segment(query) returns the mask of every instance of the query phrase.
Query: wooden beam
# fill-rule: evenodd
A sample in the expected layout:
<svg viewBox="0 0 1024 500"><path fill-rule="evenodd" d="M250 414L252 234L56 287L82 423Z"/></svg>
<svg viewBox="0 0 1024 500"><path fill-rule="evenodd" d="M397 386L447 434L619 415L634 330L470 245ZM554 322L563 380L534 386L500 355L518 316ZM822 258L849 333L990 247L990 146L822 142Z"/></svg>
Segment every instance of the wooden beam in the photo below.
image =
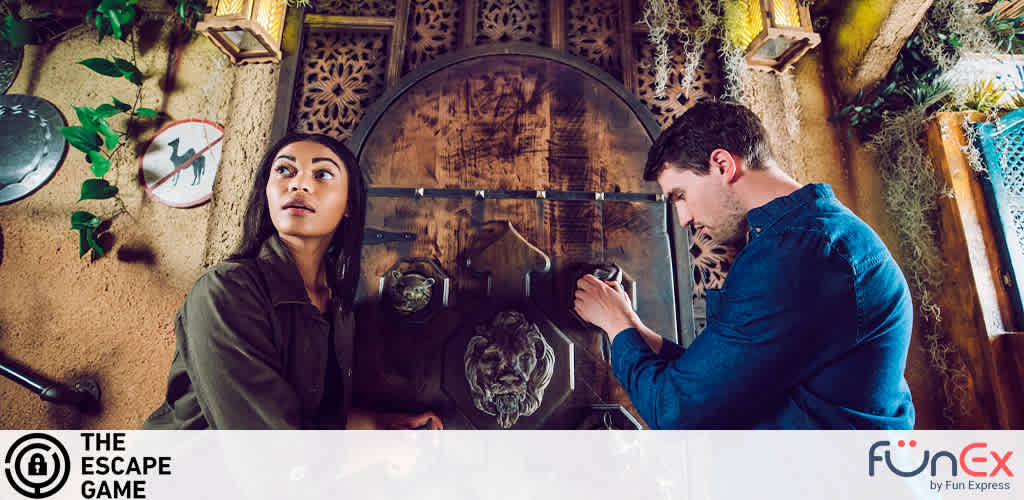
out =
<svg viewBox="0 0 1024 500"><path fill-rule="evenodd" d="M622 73L620 79L631 93L637 95L637 79L636 64L633 54L633 45L634 27L632 7L633 5L633 0L620 0L620 14L619 23L620 43L621 47L620 54Z"/></svg>
<svg viewBox="0 0 1024 500"><path fill-rule="evenodd" d="M477 32L477 24L479 4L479 0L464 0L463 19L463 35L460 44L461 48L468 48L476 45L475 40Z"/></svg>
<svg viewBox="0 0 1024 500"><path fill-rule="evenodd" d="M1021 400L1015 392L1021 381L1013 378L1017 362L1024 358L1024 353L1006 351L1012 345L1021 346L1020 338L994 345L994 339L1013 327L1000 310L1009 299L998 278L999 263L993 224L987 209L979 176L972 170L961 148L967 142L962 130L963 113L941 113L928 123L925 134L928 153L934 164L941 183L950 186L952 196L939 201L939 231L938 240L945 264L944 282L935 301L942 309L942 319L935 331L958 350L966 366L966 378L962 383L966 400L953 403L964 404L971 410L970 415L956 415L959 428L1008 428L1023 417L1018 414Z"/></svg>
<svg viewBox="0 0 1024 500"><path fill-rule="evenodd" d="M387 17L342 16L336 15L307 14L305 24L311 28L316 29L346 29L367 31L390 32L395 28L395 18Z"/></svg>
<svg viewBox="0 0 1024 500"><path fill-rule="evenodd" d="M303 46L304 28L303 19L306 9L298 8L289 9L284 22L281 48L284 55L281 63L274 112L274 116L269 143L274 143L287 134L290 129L291 108L293 103L295 82L301 58L301 50Z"/></svg>
<svg viewBox="0 0 1024 500"><path fill-rule="evenodd" d="M410 0L397 0L396 15L393 24L389 54L388 66L386 76L386 85L390 87L396 84L400 78L404 62L410 7Z"/></svg>
<svg viewBox="0 0 1024 500"><path fill-rule="evenodd" d="M566 4L565 0L549 0L549 39L551 48L562 51L566 50L567 42L567 27Z"/></svg>
<svg viewBox="0 0 1024 500"><path fill-rule="evenodd" d="M934 0L850 0L836 18L829 31L825 49L828 55L825 59L832 61L832 72L835 76L838 90L842 99L848 98L861 90L868 92L884 79L897 57L900 50L911 36Z"/></svg>

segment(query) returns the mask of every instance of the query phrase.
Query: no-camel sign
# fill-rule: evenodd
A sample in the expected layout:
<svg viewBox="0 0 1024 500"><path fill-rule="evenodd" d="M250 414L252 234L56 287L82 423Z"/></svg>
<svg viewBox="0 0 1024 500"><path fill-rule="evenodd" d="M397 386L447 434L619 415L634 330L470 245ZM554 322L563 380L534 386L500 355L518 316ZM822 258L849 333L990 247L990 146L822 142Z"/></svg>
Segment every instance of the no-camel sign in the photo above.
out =
<svg viewBox="0 0 1024 500"><path fill-rule="evenodd" d="M222 153L224 131L220 125L204 120L192 119L171 123L159 130L144 151L140 160L139 180L150 196L160 202L173 207L184 208L198 206L211 198L213 182Z"/></svg>

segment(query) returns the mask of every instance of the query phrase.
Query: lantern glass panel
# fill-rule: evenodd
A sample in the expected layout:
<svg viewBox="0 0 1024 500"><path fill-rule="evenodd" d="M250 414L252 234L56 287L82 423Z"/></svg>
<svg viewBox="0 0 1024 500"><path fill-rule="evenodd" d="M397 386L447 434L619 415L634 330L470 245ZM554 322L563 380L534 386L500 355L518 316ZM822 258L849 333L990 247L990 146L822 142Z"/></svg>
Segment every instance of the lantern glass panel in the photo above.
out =
<svg viewBox="0 0 1024 500"><path fill-rule="evenodd" d="M239 29L241 30L223 31L223 35L234 45L238 52L244 52L256 50L265 50L264 46L248 31Z"/></svg>
<svg viewBox="0 0 1024 500"><path fill-rule="evenodd" d="M794 41L783 39L768 39L755 55L756 58L765 59L776 59L784 53L793 45Z"/></svg>
<svg viewBox="0 0 1024 500"><path fill-rule="evenodd" d="M798 0L774 0L773 5L774 8L773 17L776 26L799 27L801 22L800 15L799 4Z"/></svg>
<svg viewBox="0 0 1024 500"><path fill-rule="evenodd" d="M736 20L736 26L728 26L729 38L733 46L743 48L747 48L753 40L764 28L763 16L760 0L748 0L738 3L728 2L726 5L739 10L735 15L727 15L727 17Z"/></svg>
<svg viewBox="0 0 1024 500"><path fill-rule="evenodd" d="M285 0L258 0L257 6L255 11L254 20L270 34L276 42L280 42L280 39L287 6Z"/></svg>
<svg viewBox="0 0 1024 500"><path fill-rule="evenodd" d="M219 0L215 14L216 16L235 15L243 15L243 9L246 3L246 0Z"/></svg>

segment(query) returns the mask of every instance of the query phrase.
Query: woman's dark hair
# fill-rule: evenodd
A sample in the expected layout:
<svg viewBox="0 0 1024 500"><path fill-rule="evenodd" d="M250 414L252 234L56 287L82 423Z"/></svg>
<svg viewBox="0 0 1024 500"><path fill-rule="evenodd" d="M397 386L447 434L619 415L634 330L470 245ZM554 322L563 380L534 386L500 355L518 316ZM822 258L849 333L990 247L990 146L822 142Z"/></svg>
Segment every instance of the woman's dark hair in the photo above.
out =
<svg viewBox="0 0 1024 500"><path fill-rule="evenodd" d="M365 224L366 204L366 184L361 170L354 156L344 144L334 138L320 134L304 134L292 133L279 140L268 149L256 172L243 219L243 230L242 239L237 250L229 259L252 258L257 256L264 241L277 232L270 219L266 189L274 160L281 149L290 144L305 141L318 143L330 149L343 161L348 177L348 216L343 218L333 237L327 255L328 283L335 297L339 297L344 308L351 309L359 283L361 248Z"/></svg>

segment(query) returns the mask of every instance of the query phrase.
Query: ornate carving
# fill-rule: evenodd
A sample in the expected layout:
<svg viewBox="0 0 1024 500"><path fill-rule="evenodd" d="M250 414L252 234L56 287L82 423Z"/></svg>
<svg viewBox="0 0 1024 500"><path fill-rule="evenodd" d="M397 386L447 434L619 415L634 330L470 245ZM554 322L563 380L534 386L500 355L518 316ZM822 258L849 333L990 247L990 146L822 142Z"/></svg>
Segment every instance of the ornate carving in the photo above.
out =
<svg viewBox="0 0 1024 500"><path fill-rule="evenodd" d="M691 260L691 268L694 280L693 297L694 318L698 335L706 325L706 289L720 289L726 278L732 263L739 249L712 240L709 236L703 234L698 236L691 236L693 242L690 248Z"/></svg>
<svg viewBox="0 0 1024 500"><path fill-rule="evenodd" d="M485 43L518 41L545 44L546 20L543 15L547 2L543 0L481 0L478 15L476 44L480 45Z"/></svg>
<svg viewBox="0 0 1024 500"><path fill-rule="evenodd" d="M716 289L721 287L725 280L732 262L739 249L714 241L704 233L694 237L690 250L692 258L692 266L695 285L693 291L693 298L703 300L706 296L706 288Z"/></svg>
<svg viewBox="0 0 1024 500"><path fill-rule="evenodd" d="M322 133L341 139L347 138L352 132L365 111L383 92L385 85L385 74L387 63L387 38L384 34L347 32L314 32L307 35L303 53L292 116L292 128L296 131L306 133Z"/></svg>
<svg viewBox="0 0 1024 500"><path fill-rule="evenodd" d="M570 53L586 60L600 67L618 79L622 79L622 70L619 46L619 8L620 0L570 0L568 10L567 48Z"/></svg>
<svg viewBox="0 0 1024 500"><path fill-rule="evenodd" d="M647 105L663 128L671 124L674 119L696 102L709 99L715 99L720 94L722 85L720 66L716 55L717 41L712 39L706 46L698 74L694 75L693 84L689 90L679 88L680 78L679 70L684 66L684 58L680 44L673 38L670 42L670 51L672 62L666 94L666 99L655 99L656 72L654 48L647 42L646 35L634 36L634 56L636 61L637 97Z"/></svg>
<svg viewBox="0 0 1024 500"><path fill-rule="evenodd" d="M392 306L399 314L407 315L420 311L429 305L432 295L432 290L435 280L417 273L411 273L403 274L397 270L390 273L393 279L389 291L389 296Z"/></svg>
<svg viewBox="0 0 1024 500"><path fill-rule="evenodd" d="M460 19L460 13L462 6L460 0L414 0L410 15L404 72L408 72L440 55L453 51L457 48Z"/></svg>
<svg viewBox="0 0 1024 500"><path fill-rule="evenodd" d="M314 12L320 14L356 16L395 17L397 9L395 0L317 0L315 2Z"/></svg>
<svg viewBox="0 0 1024 500"><path fill-rule="evenodd" d="M476 409L495 417L502 428L511 428L520 417L532 415L541 405L544 393L553 376L555 360L554 351L542 335L537 325L529 321L520 311L509 310L497 313L490 321L479 324L473 329L475 334L467 343L464 358L465 374Z"/></svg>

